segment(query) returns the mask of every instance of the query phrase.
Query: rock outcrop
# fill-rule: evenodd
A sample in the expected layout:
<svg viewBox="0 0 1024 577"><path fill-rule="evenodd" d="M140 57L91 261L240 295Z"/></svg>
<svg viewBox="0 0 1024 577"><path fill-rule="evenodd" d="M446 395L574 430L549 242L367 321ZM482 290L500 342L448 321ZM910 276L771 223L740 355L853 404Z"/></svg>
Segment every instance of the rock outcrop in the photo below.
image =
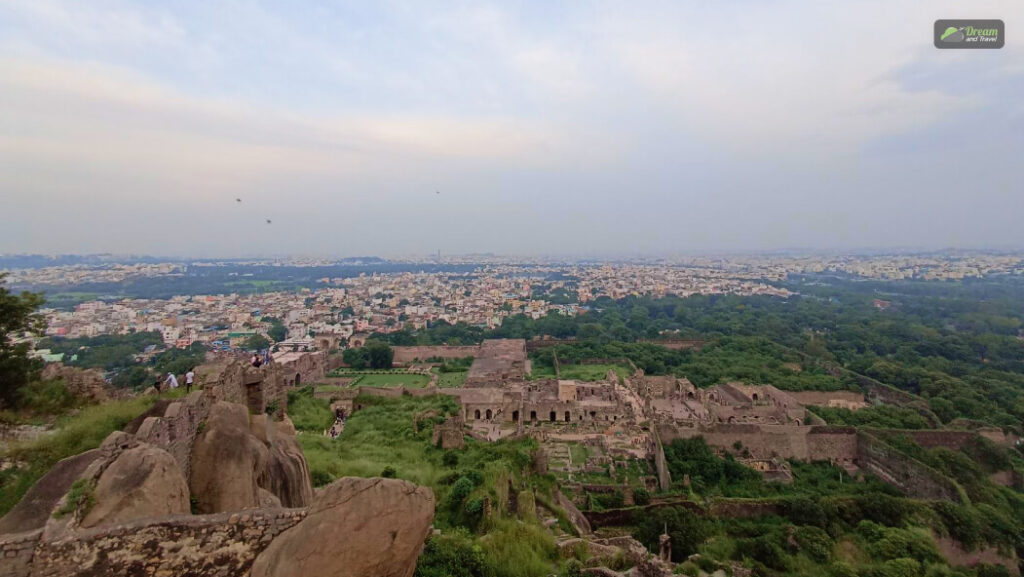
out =
<svg viewBox="0 0 1024 577"><path fill-rule="evenodd" d="M259 490L267 490L284 507L304 507L312 501L313 493L308 466L294 434L294 429L290 422L276 422L263 415L250 415L244 406L221 401L212 406L202 432L197 437L193 446L190 465L191 475L189 486L196 499L198 513L211 513L256 508L269 501Z"/></svg>
<svg viewBox="0 0 1024 577"><path fill-rule="evenodd" d="M0 535L28 531L44 527L56 504L67 492L76 479L99 457L100 452L97 448L60 461L36 483L7 515L0 519Z"/></svg>
<svg viewBox="0 0 1024 577"><path fill-rule="evenodd" d="M326 487L318 494L305 519L275 539L253 564L251 577L291 577L297 575L315 575L319 577L410 577L415 570L416 562L433 519L435 500L430 488L420 487L406 481L391 479L342 478Z"/></svg>
<svg viewBox="0 0 1024 577"><path fill-rule="evenodd" d="M189 491L184 477L175 460L167 451L147 444L142 444L122 452L103 470L96 483L94 494L95 502L80 524L83 528L120 523L143 518L185 513L190 511Z"/></svg>
<svg viewBox="0 0 1024 577"><path fill-rule="evenodd" d="M250 431L249 415L246 406L220 401L212 406L203 430L197 437L193 445L191 457L191 475L189 487L196 500L198 513L213 513L239 510L258 507L260 502L256 475L266 467L270 452Z"/></svg>
<svg viewBox="0 0 1024 577"><path fill-rule="evenodd" d="M42 373L42 379L63 379L65 383L65 388L74 396L87 399L94 402L101 402L113 397L124 396L125 392L117 391L107 384L103 377L103 373L96 369L82 369L68 366L58 363L51 363L46 365Z"/></svg>

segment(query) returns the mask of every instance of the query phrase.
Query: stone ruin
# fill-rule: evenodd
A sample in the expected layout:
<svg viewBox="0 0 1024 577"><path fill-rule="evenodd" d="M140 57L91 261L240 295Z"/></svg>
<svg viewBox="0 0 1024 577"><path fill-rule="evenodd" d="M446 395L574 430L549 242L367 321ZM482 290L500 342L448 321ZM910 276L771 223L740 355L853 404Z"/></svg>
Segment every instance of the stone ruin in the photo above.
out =
<svg viewBox="0 0 1024 577"><path fill-rule="evenodd" d="M128 575L176 575L284 577L297 574L352 575L381 574L411 576L433 517L434 501L431 491L399 480L345 478L327 486L314 496L307 464L286 413L286 392L280 366L271 365L255 369L242 360L231 360L197 369L198 389L180 400L159 399L151 410L108 438L96 449L63 460L50 470L0 522L0 576L17 577Z"/></svg>

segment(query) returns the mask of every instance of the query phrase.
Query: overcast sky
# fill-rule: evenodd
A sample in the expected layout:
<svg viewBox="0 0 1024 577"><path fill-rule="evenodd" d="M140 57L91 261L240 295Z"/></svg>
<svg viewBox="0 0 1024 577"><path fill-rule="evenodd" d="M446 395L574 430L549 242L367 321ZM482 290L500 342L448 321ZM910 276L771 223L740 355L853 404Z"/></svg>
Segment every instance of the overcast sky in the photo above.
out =
<svg viewBox="0 0 1024 577"><path fill-rule="evenodd" d="M628 255L689 252L904 247L1024 247L1024 1L924 1L535 2L156 2L13 0L0 3L0 252L103 252L191 256L330 255L461 253ZM1002 18L1008 37L1002 50L937 50L932 43L932 23L939 18Z"/></svg>

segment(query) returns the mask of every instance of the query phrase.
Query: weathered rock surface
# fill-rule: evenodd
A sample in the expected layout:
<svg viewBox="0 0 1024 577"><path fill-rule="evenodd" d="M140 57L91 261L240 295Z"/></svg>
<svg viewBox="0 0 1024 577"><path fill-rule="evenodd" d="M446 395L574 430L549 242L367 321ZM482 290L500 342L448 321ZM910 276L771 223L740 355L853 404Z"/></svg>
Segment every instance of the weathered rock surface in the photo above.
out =
<svg viewBox="0 0 1024 577"><path fill-rule="evenodd" d="M0 520L0 535L27 531L43 527L49 518L56 504L67 492L73 483L100 454L99 450L94 449L60 461L33 486L10 512Z"/></svg>
<svg viewBox="0 0 1024 577"><path fill-rule="evenodd" d="M251 577L291 577L299 575L314 575L318 577L411 577L433 518L435 501L431 490L402 480L376 478L368 479L350 477L337 480L319 492L305 519L275 539L253 564Z"/></svg>
<svg viewBox="0 0 1024 577"><path fill-rule="evenodd" d="M266 467L270 452L250 431L249 415L245 406L219 401L212 406L203 430L197 437L193 446L190 463L191 475L188 486L195 497L198 513L213 513L239 510L258 507L260 503L256 476Z"/></svg>
<svg viewBox="0 0 1024 577"><path fill-rule="evenodd" d="M144 444L122 452L101 474L95 488L95 504L81 522L81 526L85 528L124 522L137 519L190 512L189 492L186 481L175 459L166 451L154 446Z"/></svg>
<svg viewBox="0 0 1024 577"><path fill-rule="evenodd" d="M309 505L313 499L313 490L308 466L300 446L294 437L281 434L277 434L271 443L268 463L257 479L258 485L274 494L284 507L300 507Z"/></svg>

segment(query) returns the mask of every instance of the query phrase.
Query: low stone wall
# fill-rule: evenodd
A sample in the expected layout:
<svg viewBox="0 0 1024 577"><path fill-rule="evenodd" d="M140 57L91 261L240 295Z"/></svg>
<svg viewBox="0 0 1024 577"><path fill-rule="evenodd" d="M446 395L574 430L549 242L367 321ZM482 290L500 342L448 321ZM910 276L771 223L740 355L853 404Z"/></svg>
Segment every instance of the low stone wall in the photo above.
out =
<svg viewBox="0 0 1024 577"><path fill-rule="evenodd" d="M42 533L42 528L31 532L4 535L0 536L0 575L7 577L28 577L31 570L31 562Z"/></svg>
<svg viewBox="0 0 1024 577"><path fill-rule="evenodd" d="M776 515L780 516L784 514L785 510L784 504L779 502L759 501L715 500L709 509L710 514L717 517L736 518L753 518L771 515Z"/></svg>
<svg viewBox="0 0 1024 577"><path fill-rule="evenodd" d="M16 577L95 577L117 575L200 575L206 577L234 577L246 574L258 554L263 551L273 538L301 521L306 515L305 509L264 509L258 510L198 516L176 516L80 531L54 541L39 540L28 572L8 573L17 566L0 564L0 575Z"/></svg>
<svg viewBox="0 0 1024 577"><path fill-rule="evenodd" d="M479 346L396 346L392 348L394 354L393 363L398 364L408 364L417 361L424 361L429 358L456 359L468 357L475 357L479 351Z"/></svg>

